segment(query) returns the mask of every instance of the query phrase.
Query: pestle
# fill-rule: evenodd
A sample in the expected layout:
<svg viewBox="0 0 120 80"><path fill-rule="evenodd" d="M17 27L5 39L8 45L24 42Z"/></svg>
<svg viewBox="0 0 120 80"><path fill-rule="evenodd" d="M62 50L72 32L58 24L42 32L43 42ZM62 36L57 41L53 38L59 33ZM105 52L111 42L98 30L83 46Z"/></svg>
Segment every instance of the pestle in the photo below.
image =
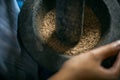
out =
<svg viewBox="0 0 120 80"><path fill-rule="evenodd" d="M58 39L65 45L73 45L77 44L80 39L80 37L83 33L83 28L84 14L84 10L85 0L57 0L56 3L56 32L55 32L57 36Z"/></svg>

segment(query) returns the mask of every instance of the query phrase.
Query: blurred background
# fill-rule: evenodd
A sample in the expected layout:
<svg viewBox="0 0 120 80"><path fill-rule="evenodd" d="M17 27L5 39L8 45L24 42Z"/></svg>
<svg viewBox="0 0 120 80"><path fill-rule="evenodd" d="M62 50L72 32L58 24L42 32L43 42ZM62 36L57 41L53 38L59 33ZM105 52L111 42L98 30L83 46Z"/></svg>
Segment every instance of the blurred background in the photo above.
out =
<svg viewBox="0 0 120 80"><path fill-rule="evenodd" d="M23 2L26 0L17 0L18 6L21 8L23 4Z"/></svg>

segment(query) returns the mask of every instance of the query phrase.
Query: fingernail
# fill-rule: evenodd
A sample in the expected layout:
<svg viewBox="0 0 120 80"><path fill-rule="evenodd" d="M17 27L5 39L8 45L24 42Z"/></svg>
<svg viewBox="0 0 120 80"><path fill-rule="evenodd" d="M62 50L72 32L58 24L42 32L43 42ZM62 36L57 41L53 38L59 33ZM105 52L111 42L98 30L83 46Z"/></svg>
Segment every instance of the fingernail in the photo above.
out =
<svg viewBox="0 0 120 80"><path fill-rule="evenodd" d="M114 47L117 47L115 48L120 49L120 40L119 40L114 43Z"/></svg>
<svg viewBox="0 0 120 80"><path fill-rule="evenodd" d="M119 44L120 42L120 40L115 41Z"/></svg>

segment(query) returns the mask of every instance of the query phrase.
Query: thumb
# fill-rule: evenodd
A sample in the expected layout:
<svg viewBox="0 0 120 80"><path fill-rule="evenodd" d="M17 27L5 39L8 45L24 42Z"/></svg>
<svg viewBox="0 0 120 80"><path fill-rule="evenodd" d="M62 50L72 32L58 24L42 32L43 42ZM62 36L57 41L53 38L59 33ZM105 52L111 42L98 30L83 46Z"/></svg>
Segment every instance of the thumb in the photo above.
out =
<svg viewBox="0 0 120 80"><path fill-rule="evenodd" d="M120 51L116 61L115 62L113 66L109 69L103 69L102 67L102 72L103 76L106 76L104 77L109 76L107 77L111 79L108 80L112 79L113 80L118 80L118 77L120 77Z"/></svg>
<svg viewBox="0 0 120 80"><path fill-rule="evenodd" d="M104 46L98 48L90 51L90 53L94 55L96 57L94 58L98 58L96 59L100 61L100 62L109 57L115 55L117 55L120 50L120 40L119 39L118 41L108 44Z"/></svg>
<svg viewBox="0 0 120 80"><path fill-rule="evenodd" d="M112 72L114 74L118 76L120 76L120 52L119 52L118 56L114 64L110 69Z"/></svg>

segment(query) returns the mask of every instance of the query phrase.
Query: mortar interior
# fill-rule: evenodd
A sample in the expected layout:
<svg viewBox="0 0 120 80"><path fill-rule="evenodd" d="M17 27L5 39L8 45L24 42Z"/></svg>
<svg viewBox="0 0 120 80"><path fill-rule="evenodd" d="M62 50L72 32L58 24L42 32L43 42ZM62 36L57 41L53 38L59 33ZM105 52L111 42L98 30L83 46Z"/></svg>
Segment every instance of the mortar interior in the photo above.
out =
<svg viewBox="0 0 120 80"><path fill-rule="evenodd" d="M96 15L99 20L101 24L101 37L100 41L104 38L104 34L105 36L106 34L109 30L110 26L109 28L110 22L110 17L109 12L106 5L104 4L105 3L99 0L98 1L92 0L86 0L86 5L90 7ZM51 1L45 0L44 0L42 6L40 3L39 7L41 8L38 8L37 12L36 10L36 17L37 15L36 20L40 20L39 21L39 25L40 24L42 24L44 17L48 12L55 8L56 8L56 0ZM38 21L35 21L37 22L38 22Z"/></svg>

